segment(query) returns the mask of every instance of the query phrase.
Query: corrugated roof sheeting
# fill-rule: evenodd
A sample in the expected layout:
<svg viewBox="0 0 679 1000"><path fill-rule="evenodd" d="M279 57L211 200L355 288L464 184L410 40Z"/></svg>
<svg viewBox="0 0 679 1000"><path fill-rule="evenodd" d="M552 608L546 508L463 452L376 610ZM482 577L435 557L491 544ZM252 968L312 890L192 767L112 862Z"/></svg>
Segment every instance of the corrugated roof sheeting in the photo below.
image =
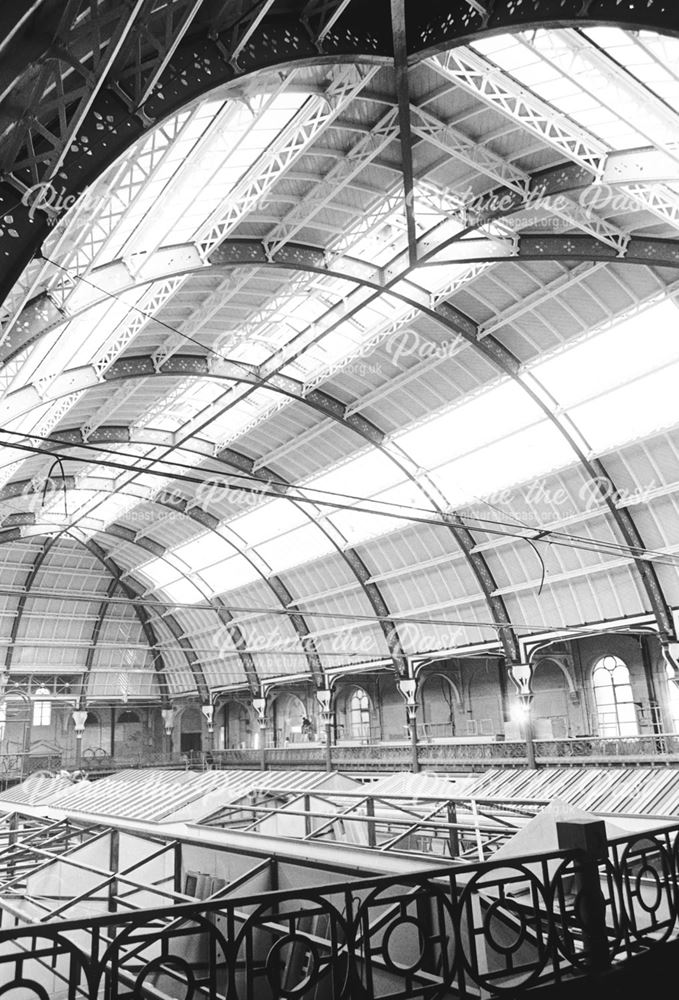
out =
<svg viewBox="0 0 679 1000"><path fill-rule="evenodd" d="M288 588L295 599L299 601L331 590L340 589L344 591L359 588L359 584L356 577L345 559L338 553L329 554L322 562L309 563L301 567L292 568L281 575Z"/></svg>
<svg viewBox="0 0 679 1000"><path fill-rule="evenodd" d="M537 587L529 592L517 595L508 594L505 600L511 620L525 627L530 631L548 630L580 624L611 620L649 612L648 599L642 590L637 575L630 569L624 567L607 572L598 579L577 577L553 586L546 585L539 596Z"/></svg>
<svg viewBox="0 0 679 1000"><path fill-rule="evenodd" d="M224 688L245 687L248 681L241 659L237 652L232 652L227 648L223 650L217 646L214 654L201 652L201 669L208 685L216 689Z"/></svg>
<svg viewBox="0 0 679 1000"><path fill-rule="evenodd" d="M198 822L220 806L238 800L250 792L282 787L300 792L323 786L328 779L325 774L307 771L280 771L264 773L248 770L198 772L192 771L126 770L94 782L84 781L73 783L60 778L38 780L34 775L23 783L0 793L0 801L7 805L32 803L69 812L80 812L155 822L170 821L190 806L192 810L191 821Z"/></svg>
<svg viewBox="0 0 679 1000"><path fill-rule="evenodd" d="M355 431L296 402L283 409L272 418L238 440L234 447L257 459L258 463L271 469L287 481L298 482L352 455L364 443Z"/></svg>
<svg viewBox="0 0 679 1000"><path fill-rule="evenodd" d="M300 637L287 615L238 610L244 608L284 609L267 584L262 581L230 592L225 603L245 638L246 648L251 651L258 675L264 677L310 672Z"/></svg>
<svg viewBox="0 0 679 1000"><path fill-rule="evenodd" d="M464 791L471 798L478 797L504 799L518 798L541 799L557 798L574 804L581 808L598 812L614 812L675 818L679 807L679 772L672 768L665 769L646 767L555 767L534 771L522 769L489 769Z"/></svg>

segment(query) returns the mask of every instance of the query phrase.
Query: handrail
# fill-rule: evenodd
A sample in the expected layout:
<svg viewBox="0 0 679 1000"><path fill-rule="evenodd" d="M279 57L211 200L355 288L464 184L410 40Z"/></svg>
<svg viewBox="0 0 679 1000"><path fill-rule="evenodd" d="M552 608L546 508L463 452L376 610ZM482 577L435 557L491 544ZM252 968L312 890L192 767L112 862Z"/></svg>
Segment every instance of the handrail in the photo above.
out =
<svg viewBox="0 0 679 1000"><path fill-rule="evenodd" d="M212 997L227 994L231 1000L242 1000L261 994L274 997L327 995L339 1000L362 996L417 997L439 1000L451 995L470 1000L481 992L527 997L530 987L602 970L614 962L633 961L678 935L679 825L613 838L604 857L566 849L472 864L449 864L418 871L330 882L325 885L245 892L242 884L216 898L49 921L22 923L22 913L14 909L12 925L0 928L4 975L7 982L30 979L31 964L43 960L69 987L69 996L99 997L104 977L111 983L133 975L138 995L146 995L145 978L158 975L200 977ZM584 892L599 894L600 908L580 904ZM147 982L152 995L156 977Z"/></svg>

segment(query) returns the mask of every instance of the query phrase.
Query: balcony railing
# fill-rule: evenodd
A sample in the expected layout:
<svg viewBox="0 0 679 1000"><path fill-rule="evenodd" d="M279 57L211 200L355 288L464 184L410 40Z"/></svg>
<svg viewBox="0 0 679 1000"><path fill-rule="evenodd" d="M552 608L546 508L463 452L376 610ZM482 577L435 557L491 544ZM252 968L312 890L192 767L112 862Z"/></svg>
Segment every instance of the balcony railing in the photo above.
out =
<svg viewBox="0 0 679 1000"><path fill-rule="evenodd" d="M534 741L537 764L592 764L630 762L679 764L679 734L658 734L626 737L583 737ZM83 753L77 766L85 772L104 773L123 768L155 767L218 768L261 768L263 756L260 749L230 749L199 752L166 754L147 750L113 757L104 752ZM527 749L525 741L481 740L452 739L419 742L417 752L419 766L431 770L478 770L488 766L516 766L526 763ZM412 763L412 745L405 741L347 742L334 744L329 752L333 769L360 772L408 770ZM75 752L49 754L0 754L0 783L21 780L37 770L56 771L63 768L71 770L76 767ZM272 769L324 769L327 762L326 746L316 743L300 743L277 748L267 746L264 758L266 767Z"/></svg>
<svg viewBox="0 0 679 1000"><path fill-rule="evenodd" d="M570 739L534 740L536 761L541 764L599 764L603 762L638 761L653 763L679 762L679 734L660 734L629 737L581 737ZM433 770L448 770L452 767L478 769L484 766L514 766L526 763L527 747L524 741L438 739L430 742L424 740L418 744L417 753L419 766ZM369 743L339 742L330 748L333 769L355 771L403 770L410 767L412 760L412 744L404 741ZM270 768L324 768L326 761L326 748L322 745L308 743L280 748L267 748L265 754L266 766ZM260 749L212 750L211 761L217 767L260 767L263 760Z"/></svg>
<svg viewBox="0 0 679 1000"><path fill-rule="evenodd" d="M387 1000L528 996L529 988L597 973L601 995L611 995L602 979L623 962L628 972L643 953L655 952L653 971L660 968L664 945L677 936L679 826L613 840L600 854L568 851L370 879L184 903L144 910L95 913L28 925L16 898L4 898L0 936L0 983L37 996L59 995L65 998L202 996L217 1000L277 1000L294 997L304 1000ZM663 979L657 970L657 982L647 981L649 996ZM116 906L117 893L110 896L109 909Z"/></svg>

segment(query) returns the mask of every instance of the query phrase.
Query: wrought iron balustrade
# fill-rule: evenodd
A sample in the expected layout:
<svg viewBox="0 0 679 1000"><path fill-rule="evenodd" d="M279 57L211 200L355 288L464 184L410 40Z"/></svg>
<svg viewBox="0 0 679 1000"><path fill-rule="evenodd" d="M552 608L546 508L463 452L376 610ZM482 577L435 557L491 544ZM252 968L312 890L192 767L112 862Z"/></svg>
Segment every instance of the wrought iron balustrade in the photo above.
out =
<svg viewBox="0 0 679 1000"><path fill-rule="evenodd" d="M555 758L647 758L662 757L679 759L679 735L661 733L631 736L609 737L596 737L592 736L553 740L535 740L536 758L545 761Z"/></svg>
<svg viewBox="0 0 679 1000"><path fill-rule="evenodd" d="M599 763L606 760L679 761L679 734L645 734L631 737L579 737L568 739L534 740L537 763L564 763L570 761ZM465 740L451 738L434 742L422 741L418 747L418 760L421 766L436 769L451 767L514 765L525 763L527 754L526 742L519 740ZM363 743L339 742L330 747L333 769L358 771L393 770L410 769L412 751L409 741ZM267 767L285 766L323 768L326 760L325 746L316 744L302 744L292 747L266 749ZM260 767L262 758L260 749L214 750L210 756L218 766Z"/></svg>
<svg viewBox="0 0 679 1000"><path fill-rule="evenodd" d="M589 973L659 947L677 934L677 891L679 887L679 826L611 841L593 877L602 901L598 916L583 901L593 885L582 882L584 864L577 852L562 852L330 885L187 903L133 912L111 912L28 926L5 898L0 929L0 985L43 1000L58 991L66 1000L166 996L237 1000L369 1000L437 1000L498 995L522 996L531 986ZM594 953L595 920L604 949Z"/></svg>
<svg viewBox="0 0 679 1000"><path fill-rule="evenodd" d="M137 767L244 768L261 768L263 751L253 748L167 754L147 750L125 756L84 752L77 764L74 752L64 750L60 754L42 755L19 753L0 755L0 782L20 780L37 770L80 769L86 771L102 771ZM538 764L595 763L610 761L679 762L679 734L664 733L622 737L602 737L586 736L567 739L542 739L533 741ZM452 738L421 742L418 747L418 762L427 769L476 768L487 766L522 765L527 759L526 743L519 740L469 740ZM366 743L338 742L330 748L333 769L371 772L409 769L412 761L411 743L404 741ZM325 745L317 743L302 743L277 748L267 746L264 757L267 768L325 769L327 756Z"/></svg>

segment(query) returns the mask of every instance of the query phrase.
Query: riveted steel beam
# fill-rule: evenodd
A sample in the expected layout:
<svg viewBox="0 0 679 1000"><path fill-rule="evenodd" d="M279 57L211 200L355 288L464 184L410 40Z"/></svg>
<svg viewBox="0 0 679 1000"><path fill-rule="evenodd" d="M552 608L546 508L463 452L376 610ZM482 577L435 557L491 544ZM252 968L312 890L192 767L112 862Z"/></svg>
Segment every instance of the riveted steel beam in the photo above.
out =
<svg viewBox="0 0 679 1000"><path fill-rule="evenodd" d="M248 685L252 691L258 692L260 686L260 681L252 655L248 652L245 638L226 605L218 596L209 600L225 628L242 663ZM174 513L182 514L214 532L218 523L216 518L198 508L190 508L188 502L172 496L170 492L161 493L164 499L151 497L147 499ZM0 491L0 499L4 500L41 493L42 485L38 479L8 482ZM97 440L108 444L130 442L131 436L129 428L118 426L98 428ZM54 449L72 446L77 447L84 439L80 429L72 431L65 431L61 440L69 443L56 445ZM73 475L53 481L67 490L77 489L77 479ZM148 539L148 545L152 545L154 554L161 558L169 550ZM140 536L133 533L125 539L136 545ZM241 552L235 544L226 538L227 542L233 546L235 551Z"/></svg>
<svg viewBox="0 0 679 1000"><path fill-rule="evenodd" d="M415 265L417 257L417 232L414 208L414 191L415 177L413 151L414 142L410 106L410 89L406 21L406 0L391 0L391 18L393 39L395 79L399 113L399 123L401 158L401 167L403 176L404 198L409 257L411 266Z"/></svg>
<svg viewBox="0 0 679 1000"><path fill-rule="evenodd" d="M153 655L155 670L162 681L161 686L163 691L169 693L167 678L167 670L163 667L161 672L160 665L163 661L156 633L147 610L143 605L135 602L135 598L140 599L144 590L128 573L122 581L123 573L113 557L100 545L92 539L82 540L83 545L103 563L120 580L122 589L133 603ZM163 617L166 626L181 648L193 679L202 704L209 703L209 688L198 657L193 649L191 642L185 636L174 615L167 613ZM118 526L113 525L106 529L106 533L130 543L131 539L124 532L116 530ZM143 545L139 542L132 542L158 556L155 547L149 544Z"/></svg>
<svg viewBox="0 0 679 1000"><path fill-rule="evenodd" d="M152 656L154 668L158 678L162 697L166 699L168 690L165 664L158 648L157 638L145 609L135 602L135 598L140 598L140 593L136 591L134 583L125 583L121 581L122 571L111 557L92 541L83 542L79 539L73 538L78 544L83 545L97 561L101 563L112 577L112 589L120 588L130 602L139 620ZM31 596L31 590L37 576L54 544L54 539L48 537L36 557L24 585L25 592L21 595L13 621L10 643L6 651L5 662L5 671L9 671L12 662L14 647L26 605ZM102 604L93 634L93 647L88 651L87 660L91 660L101 626L104 604ZM0 538L0 543L12 541L3 534ZM87 674L91 667L91 661L85 665Z"/></svg>
<svg viewBox="0 0 679 1000"><path fill-rule="evenodd" d="M370 421L356 413L350 413L340 401L319 389L305 392L302 383L289 377L278 375L266 382L267 388L296 400L354 431L361 438L380 450L395 463L409 480L416 483L437 511L443 511L434 494L416 480L413 470L403 457L398 458L388 446L385 434ZM256 387L262 384L255 369L241 364L233 367L233 374L222 371L218 374L212 369L207 358L175 355L157 372L149 358L127 358L115 363L107 372L106 381L124 381L141 378L174 376L184 378L191 375L238 382ZM514 633L504 601L496 595L497 585L483 556L478 552L473 535L461 520L447 514L450 521L449 529L464 555L480 587L485 601L499 628L500 638L507 657L512 660L518 656L518 641ZM397 669L401 670L405 661L405 656L399 642L397 630L385 623L384 632ZM377 591L365 589L371 604L376 611L381 598ZM354 561L354 573L361 573L359 562ZM64 373L64 377L71 382L73 373ZM388 612L382 600L380 613ZM252 472L260 471L253 462ZM28 394L28 390L21 390L18 394ZM82 392L88 386L82 383ZM217 457L228 454L228 450Z"/></svg>
<svg viewBox="0 0 679 1000"><path fill-rule="evenodd" d="M600 461L590 461L581 445L541 394L532 390L522 377L520 363L494 337L486 336L480 341L477 326L452 306L444 303L432 308L428 295L408 281L408 292L391 287L407 272L407 261L398 258L384 269L353 259L343 259L340 272L317 248L288 245L275 257L267 261L264 249L254 241L235 241L224 243L212 256L212 263L224 266L241 266L245 260L256 262L258 266L280 267L329 274L393 295L442 323L447 329L463 337L490 360L496 368L516 381L566 440L589 478L614 484ZM517 242L517 255L526 259L623 260L628 263L679 265L679 241L631 238L624 257L620 258L613 249L590 237L548 237L521 237ZM644 560L638 558L635 562L661 631L669 634L672 630L671 617L655 569ZM444 250L446 258L452 247L455 254L467 243L486 244L486 255L478 259L488 260L489 248L485 240L456 241L456 236L438 241L428 234L421 241L420 266L434 263ZM643 547L642 539L629 512L617 509L602 487L602 496L619 531L627 544ZM295 397L299 392L285 379L275 374L266 379L266 387ZM136 359L124 359L109 370L106 378L116 378L123 370L142 363ZM207 360L194 358L180 362L182 373L207 366ZM305 397L310 406L321 397L315 389ZM253 378L261 384L259 372ZM239 376L238 381L249 381Z"/></svg>
<svg viewBox="0 0 679 1000"><path fill-rule="evenodd" d="M583 166L573 163L563 163L530 176L521 174L518 184L502 184L465 206L458 206L459 216L466 228L451 237L451 242L467 242L470 233L481 226L524 211L527 205L545 198L557 204L561 194L579 202L586 211L610 208L620 212L627 202L624 189L628 186L653 190L662 182L676 182L676 162L663 153L651 148L610 153L605 163L602 184L592 188L594 174ZM103 350L97 367L102 373L148 320L146 314L162 306L188 272L202 270L204 263L194 245L159 248L144 274L156 283L130 320L113 351ZM35 341L45 331L63 322L64 318L51 294L39 294L25 305L10 343L0 346L0 362L6 363ZM256 267L258 261L277 256L308 215L323 205L328 195L322 183L319 202L310 195L311 204L303 203L301 221L295 211L260 244L245 242L227 252L242 254L243 268ZM123 261L114 261L92 271L93 284L121 293L134 287ZM374 137L377 142L392 141L396 111L392 109L384 120L384 130ZM663 256L663 241L657 241L646 248L647 261L625 256L632 262L653 264L653 253ZM352 163L351 155L337 173L330 171L328 182L341 184ZM514 253L515 247L507 242L504 250L492 259L499 260ZM481 245L470 244L461 257L482 253ZM75 317L81 314L85 305L81 299L79 307L74 304L68 316ZM105 297L92 288L90 304L95 304ZM609 253L600 255L603 260L619 256L619 250L609 247ZM571 244L569 236L559 236L555 247ZM492 175L502 181L499 162L493 165ZM499 239L487 244L488 248L503 246ZM359 160L364 153L363 146L358 145ZM634 243L632 252L645 249ZM673 245L670 240L667 251L672 253Z"/></svg>
<svg viewBox="0 0 679 1000"><path fill-rule="evenodd" d="M355 577L380 621L380 626L397 673L406 676L408 667L407 658L401 642L396 624L392 621L389 609L378 587L369 581L370 575L358 553L350 548L341 546L334 535L308 515L310 521L328 537ZM216 460L246 472L263 483L272 480L279 484L282 477L264 466L258 465L256 461L230 448L225 448L215 456ZM294 619L301 618L301 628L307 629L303 616L295 604L294 600L281 580L276 580L272 587L284 606L295 609ZM284 492L294 488L294 484L285 482ZM308 514L308 507L304 506L304 512Z"/></svg>
<svg viewBox="0 0 679 1000"><path fill-rule="evenodd" d="M327 3L287 5L283 14L275 3L259 21L241 52L242 33L199 17L172 19L181 2L161 5L149 4L149 28L160 41L151 61L146 46L123 45L117 59L105 59L122 19L114 6L110 25L97 18L79 17L80 4L71 0L62 14L59 33L61 45L47 90L39 94L33 86L18 118L53 138L47 158L31 143L14 141L5 167L7 180L0 182L0 216L11 217L0 232L0 250L5 266L0 295L3 299L49 231L48 219L35 217L17 200L17 189L45 181L50 159L56 154L60 162L59 180L62 197L73 200L158 119L167 117L207 91L260 70L304 64L344 61L390 61L393 57L389 0L347 4L322 40L323 54L318 53L319 34L308 28L318 10L324 20ZM491 32L519 30L556 24L562 27L605 24L679 34L679 13L664 0L625 4L615 0L498 0L491 5L477 0L452 5L446 0L408 0L406 11L406 45L412 61ZM19 64L30 68L36 53L27 25L20 23L11 47ZM135 96L149 93L149 80L153 85L141 116L130 115ZM181 0L182 12L188 1L188 11L195 14L190 0ZM16 90L25 98L20 79L8 96ZM142 90L130 88L130 81L141 81ZM74 74L73 59L78 64L79 74Z"/></svg>
<svg viewBox="0 0 679 1000"><path fill-rule="evenodd" d="M646 29L675 35L679 34L679 12L664 0L648 0L642 3L622 3L618 0L486 0L482 3L463 2L452 4L445 0L434 0L430 3L414 3L409 6L409 51L422 54L477 40L485 34L528 30L552 26L584 27L603 24L632 29Z"/></svg>
<svg viewBox="0 0 679 1000"><path fill-rule="evenodd" d="M92 672L98 642L110 605L108 600L104 599L100 604L92 631L91 643L87 648L84 672L82 676L77 694L77 707L82 708L86 700L88 683ZM113 578L107 589L106 598L112 598L119 587L119 580ZM166 700L167 692L161 691L161 700ZM155 651L151 650L152 657Z"/></svg>
<svg viewBox="0 0 679 1000"><path fill-rule="evenodd" d="M8 673L11 668L14 651L14 646L18 635L27 601L30 597L30 591L37 576L53 544L53 539L47 539L41 549L37 552L26 578L24 585L24 592L19 599L12 622L10 640L5 653L4 672Z"/></svg>
<svg viewBox="0 0 679 1000"><path fill-rule="evenodd" d="M270 588L284 609L293 611L290 620L307 655L310 671L317 686L322 686L324 677L322 665L312 634L302 612L296 606L293 598L284 582L274 574L264 574L257 563L230 538L221 534L218 520L210 513L162 490L157 496L149 495L148 501L185 516L217 534L233 547L235 551L249 561ZM370 581L370 573L357 552L343 545L341 539L312 517L307 506L299 504L299 508L314 526L328 538L355 577L370 604L380 619L380 626L397 673L404 676L407 672L407 658L399 637L397 625L391 619L387 605L377 585ZM252 476L262 483L275 482L283 494L295 489L294 484L282 482L281 477L272 470L258 465L254 460L231 448L227 448L218 453L212 460ZM38 492L38 485L27 481L15 481L2 488L0 499L7 499ZM128 442L133 438L127 427L100 427L100 439L108 444ZM59 442L53 447L58 450L83 443L80 430L67 430L60 433ZM258 691L259 684L254 663L247 653L246 673L252 689ZM246 641L236 625L231 625L235 647L246 651ZM218 607L226 622L232 624L232 617L223 601L217 596L210 601ZM66 489L76 488L75 477L70 476L61 481Z"/></svg>
<svg viewBox="0 0 679 1000"><path fill-rule="evenodd" d="M147 610L139 601L142 595L142 588L130 574L123 581L123 571L114 558L92 539L83 540L76 538L107 570L117 583L121 591L130 601L137 617L151 653L153 668L158 679L163 703L168 703L170 691L167 676L167 668L159 646L159 641ZM196 679L197 675L193 661L184 649L184 654L191 673ZM166 619L168 628L172 629L173 618L169 614Z"/></svg>

